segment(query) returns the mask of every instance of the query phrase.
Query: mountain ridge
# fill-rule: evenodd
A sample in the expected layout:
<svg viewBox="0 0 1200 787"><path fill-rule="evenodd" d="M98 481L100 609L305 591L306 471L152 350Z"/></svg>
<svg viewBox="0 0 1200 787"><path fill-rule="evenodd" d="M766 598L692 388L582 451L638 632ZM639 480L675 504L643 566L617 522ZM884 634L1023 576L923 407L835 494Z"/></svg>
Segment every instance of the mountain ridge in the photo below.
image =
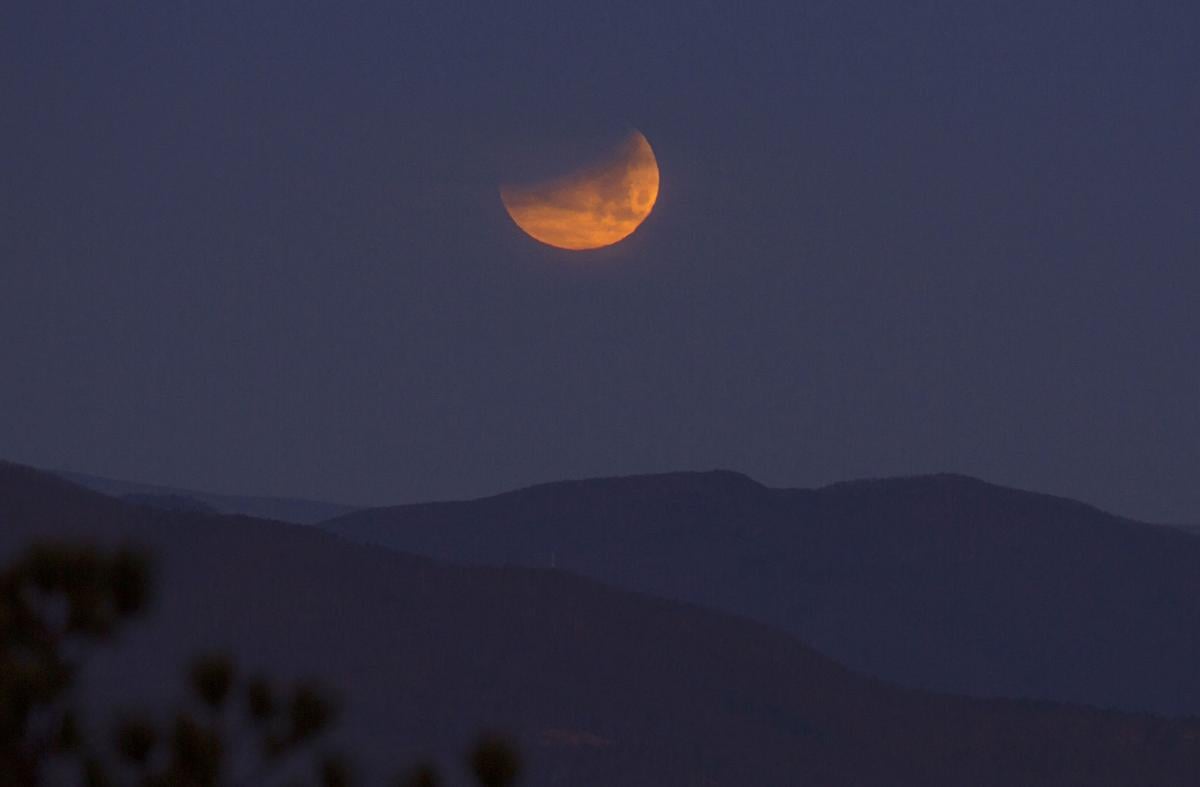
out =
<svg viewBox="0 0 1200 787"><path fill-rule="evenodd" d="M952 484L961 488L975 487L1087 509L1101 515L1141 525L1187 529L1200 528L1200 525L1150 522L1110 511L1100 506L1055 493L1029 490L989 481L973 475L949 471L893 476L873 476L848 479L810 487L796 486L770 486L741 471L718 467L706 470L670 471L655 473L636 473L574 478L535 483L489 494L459 498L443 498L405 503L350 507L350 511L317 523L323 524L360 512L407 508L417 506L471 503L508 498L524 494L543 494L556 491L597 486L616 487L683 486L685 482L713 479L722 480L725 489L736 487L782 493L838 493L908 485Z"/></svg>
<svg viewBox="0 0 1200 787"><path fill-rule="evenodd" d="M153 707L178 685L177 667L198 648L229 647L243 665L328 679L345 692L347 709L341 742L361 753L369 768L394 767L427 755L453 758L481 725L510 730L525 749L531 787L649 787L670 784L711 786L820 784L830 787L1072 786L1183 785L1200 767L1200 720L1172 721L1139 715L1011 701L979 701L898 688L847 670L789 635L730 615L615 589L559 571L446 564L348 541L311 527L232 516L170 511L130 505L26 468L0 464L0 559L10 556L32 539L54 537L141 544L157 554L162 591L149 619L126 632L114 652L97 653L87 670L92 708L117 703Z"/></svg>
<svg viewBox="0 0 1200 787"><path fill-rule="evenodd" d="M350 538L468 564L550 565L652 595L688 601L761 621L791 633L857 670L908 686L960 694L1054 700L1173 714L1200 713L1200 680L1192 665L1200 662L1200 541L1183 529L1132 520L1071 499L1004 487L957 473L843 482L813 489L768 488L738 473L633 476L540 485L482 498L361 510L318 525Z"/></svg>
<svg viewBox="0 0 1200 787"><path fill-rule="evenodd" d="M357 510L358 506L296 497L222 494L149 483L116 479L71 471L51 469L47 472L94 491L117 498L139 497L149 504L156 497L160 502L170 498L191 499L225 514L238 514L299 524L314 524L330 518Z"/></svg>

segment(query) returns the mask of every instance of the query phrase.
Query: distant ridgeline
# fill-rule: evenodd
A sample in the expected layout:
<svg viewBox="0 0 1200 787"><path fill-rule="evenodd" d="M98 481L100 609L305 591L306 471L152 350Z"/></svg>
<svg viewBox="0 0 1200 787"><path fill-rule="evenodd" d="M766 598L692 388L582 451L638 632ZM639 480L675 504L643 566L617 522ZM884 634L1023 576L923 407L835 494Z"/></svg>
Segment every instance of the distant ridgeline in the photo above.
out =
<svg viewBox="0 0 1200 787"><path fill-rule="evenodd" d="M164 510L195 513L214 514L220 513L216 508L195 498L173 494L126 494L119 497L126 502Z"/></svg>
<svg viewBox="0 0 1200 787"><path fill-rule="evenodd" d="M774 625L854 669L904 685L982 697L1021 697L1172 714L1200 714L1200 538L1184 529L1140 523L1071 500L995 486L964 476L946 475L842 483L819 489L771 489L735 472L716 471L553 483L477 500L360 510L321 525L343 536L416 554L472 564L554 567L640 592L699 604Z"/></svg>
<svg viewBox="0 0 1200 787"><path fill-rule="evenodd" d="M1193 784L1200 767L1200 720L1173 720L1045 703L973 699L902 689L846 669L785 632L727 614L629 592L548 568L465 567L356 543L315 528L130 504L28 468L0 463L0 564L38 540L139 545L153 555L161 595L135 630L91 662L80 679L85 710L94 717L119 707L161 707L174 696L179 656L216 649L270 675L308 675L342 691L345 710L337 736L365 767L363 785L401 761L456 761L481 728L510 732L527 764L523 787L659 787L670 784L857 787L1110 787ZM1142 648L1148 674L1171 665L1156 649L1194 658L1195 628L1178 627L1197 601L1184 566L1197 566L1194 537L1108 518L1087 508L956 479L930 479L808 492L769 491L738 475L698 475L558 484L473 503L414 507L385 526L429 534L444 526L457 549L470 550L464 532L484 539L483 555L498 562L527 548L544 565L553 545L559 563L575 570L598 564L629 587L661 575L666 591L725 586L747 604L771 588L798 620L827 635L838 628L885 643L932 640L917 656L945 647L960 657L971 652L961 641L987 629L959 615L996 596L1015 596L988 616L988 626L1025 635L1029 626L1046 636L1043 653L1020 638L1008 652L990 653L989 668L1024 659L1031 677L1046 665L1097 671L1081 648L1097 645L1094 617L1110 616L1105 642L1119 670ZM1131 670L1122 677L1152 701L1155 683ZM1130 633L1121 628L1150 608L1156 618ZM1185 678L1174 672L1183 702L1193 698ZM856 585L862 589L839 600L826 595ZM963 601L933 603L954 587ZM1157 560L1159 579L1136 571ZM994 561L1015 576L985 570ZM1078 599L1087 592L1095 599L1090 611Z"/></svg>
<svg viewBox="0 0 1200 787"><path fill-rule="evenodd" d="M63 478L97 492L139 504L168 510L189 511L242 515L300 524L313 524L354 511L355 507L341 504L293 498L223 495L113 479L65 471L51 471Z"/></svg>

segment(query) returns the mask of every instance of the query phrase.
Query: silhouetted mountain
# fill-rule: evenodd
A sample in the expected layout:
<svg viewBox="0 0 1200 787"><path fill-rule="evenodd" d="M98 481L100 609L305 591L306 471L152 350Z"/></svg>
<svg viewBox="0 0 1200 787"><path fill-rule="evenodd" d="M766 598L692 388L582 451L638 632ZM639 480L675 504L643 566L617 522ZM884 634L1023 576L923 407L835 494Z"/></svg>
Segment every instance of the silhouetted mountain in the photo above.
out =
<svg viewBox="0 0 1200 787"><path fill-rule="evenodd" d="M478 500L363 510L324 525L348 537L425 555L477 564L550 565L630 589L736 613L779 627L852 668L909 686L979 696L1036 698L1173 714L1200 713L1200 540L1179 530L1134 522L1070 500L1009 489L954 475L843 483L816 490L770 489L734 472L709 472L554 483Z"/></svg>
<svg viewBox="0 0 1200 787"><path fill-rule="evenodd" d="M296 498L224 495L107 478L66 471L50 471L54 474L99 493L124 499L134 496L141 498L138 502L155 505L151 500L157 498L161 504L168 498L181 498L193 500L223 514L242 515L298 524L313 524L354 511L355 506Z"/></svg>
<svg viewBox="0 0 1200 787"><path fill-rule="evenodd" d="M101 655L88 668L92 701L149 702L177 691L179 664L196 650L228 645L242 662L289 674L315 674L344 687L348 706L343 736L375 765L403 763L417 753L457 753L481 725L512 729L521 740L531 767L529 787L812 785L835 786L1186 785L1200 772L1200 720L1187 722L1034 703L968 700L894 688L848 671L789 637L764 626L690 606L607 588L588 580L546 570L458 567L345 541L317 530L237 517L219 517L135 507L26 468L0 464L0 558L8 557L31 539L50 536L144 543L160 555L161 596L150 619L131 630L114 653ZM700 483L709 507L751 483L730 476L728 486ZM651 501L656 491L705 480L684 478L637 482Z"/></svg>
<svg viewBox="0 0 1200 787"><path fill-rule="evenodd" d="M128 494L120 496L123 501L137 505L142 505L163 510L183 512L214 514L220 513L213 507L195 498L172 494Z"/></svg>

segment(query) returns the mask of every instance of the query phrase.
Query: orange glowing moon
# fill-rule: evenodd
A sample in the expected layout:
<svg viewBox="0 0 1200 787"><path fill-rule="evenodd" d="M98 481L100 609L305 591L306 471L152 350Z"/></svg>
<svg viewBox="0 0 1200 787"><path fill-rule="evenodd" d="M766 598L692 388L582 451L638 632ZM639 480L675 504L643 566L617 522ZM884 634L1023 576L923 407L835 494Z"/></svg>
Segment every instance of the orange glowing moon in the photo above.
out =
<svg viewBox="0 0 1200 787"><path fill-rule="evenodd" d="M611 156L600 162L549 180L526 186L501 186L501 199L510 217L526 233L540 242L559 248L571 250L595 249L617 243L632 234L651 212L657 200L659 188L659 170L655 156L645 136L635 129Z"/></svg>

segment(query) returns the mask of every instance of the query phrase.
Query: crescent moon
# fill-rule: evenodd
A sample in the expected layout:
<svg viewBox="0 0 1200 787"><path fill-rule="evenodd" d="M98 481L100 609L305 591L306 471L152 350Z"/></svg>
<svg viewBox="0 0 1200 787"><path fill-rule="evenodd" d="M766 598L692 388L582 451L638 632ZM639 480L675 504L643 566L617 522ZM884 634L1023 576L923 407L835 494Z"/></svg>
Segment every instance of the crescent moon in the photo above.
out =
<svg viewBox="0 0 1200 787"><path fill-rule="evenodd" d="M659 188L659 170L652 148L643 134L634 130L613 154L599 162L549 180L526 186L501 186L501 199L510 217L523 231L538 241L557 248L572 250L596 249L617 243L632 234L650 214L657 200Z"/></svg>

